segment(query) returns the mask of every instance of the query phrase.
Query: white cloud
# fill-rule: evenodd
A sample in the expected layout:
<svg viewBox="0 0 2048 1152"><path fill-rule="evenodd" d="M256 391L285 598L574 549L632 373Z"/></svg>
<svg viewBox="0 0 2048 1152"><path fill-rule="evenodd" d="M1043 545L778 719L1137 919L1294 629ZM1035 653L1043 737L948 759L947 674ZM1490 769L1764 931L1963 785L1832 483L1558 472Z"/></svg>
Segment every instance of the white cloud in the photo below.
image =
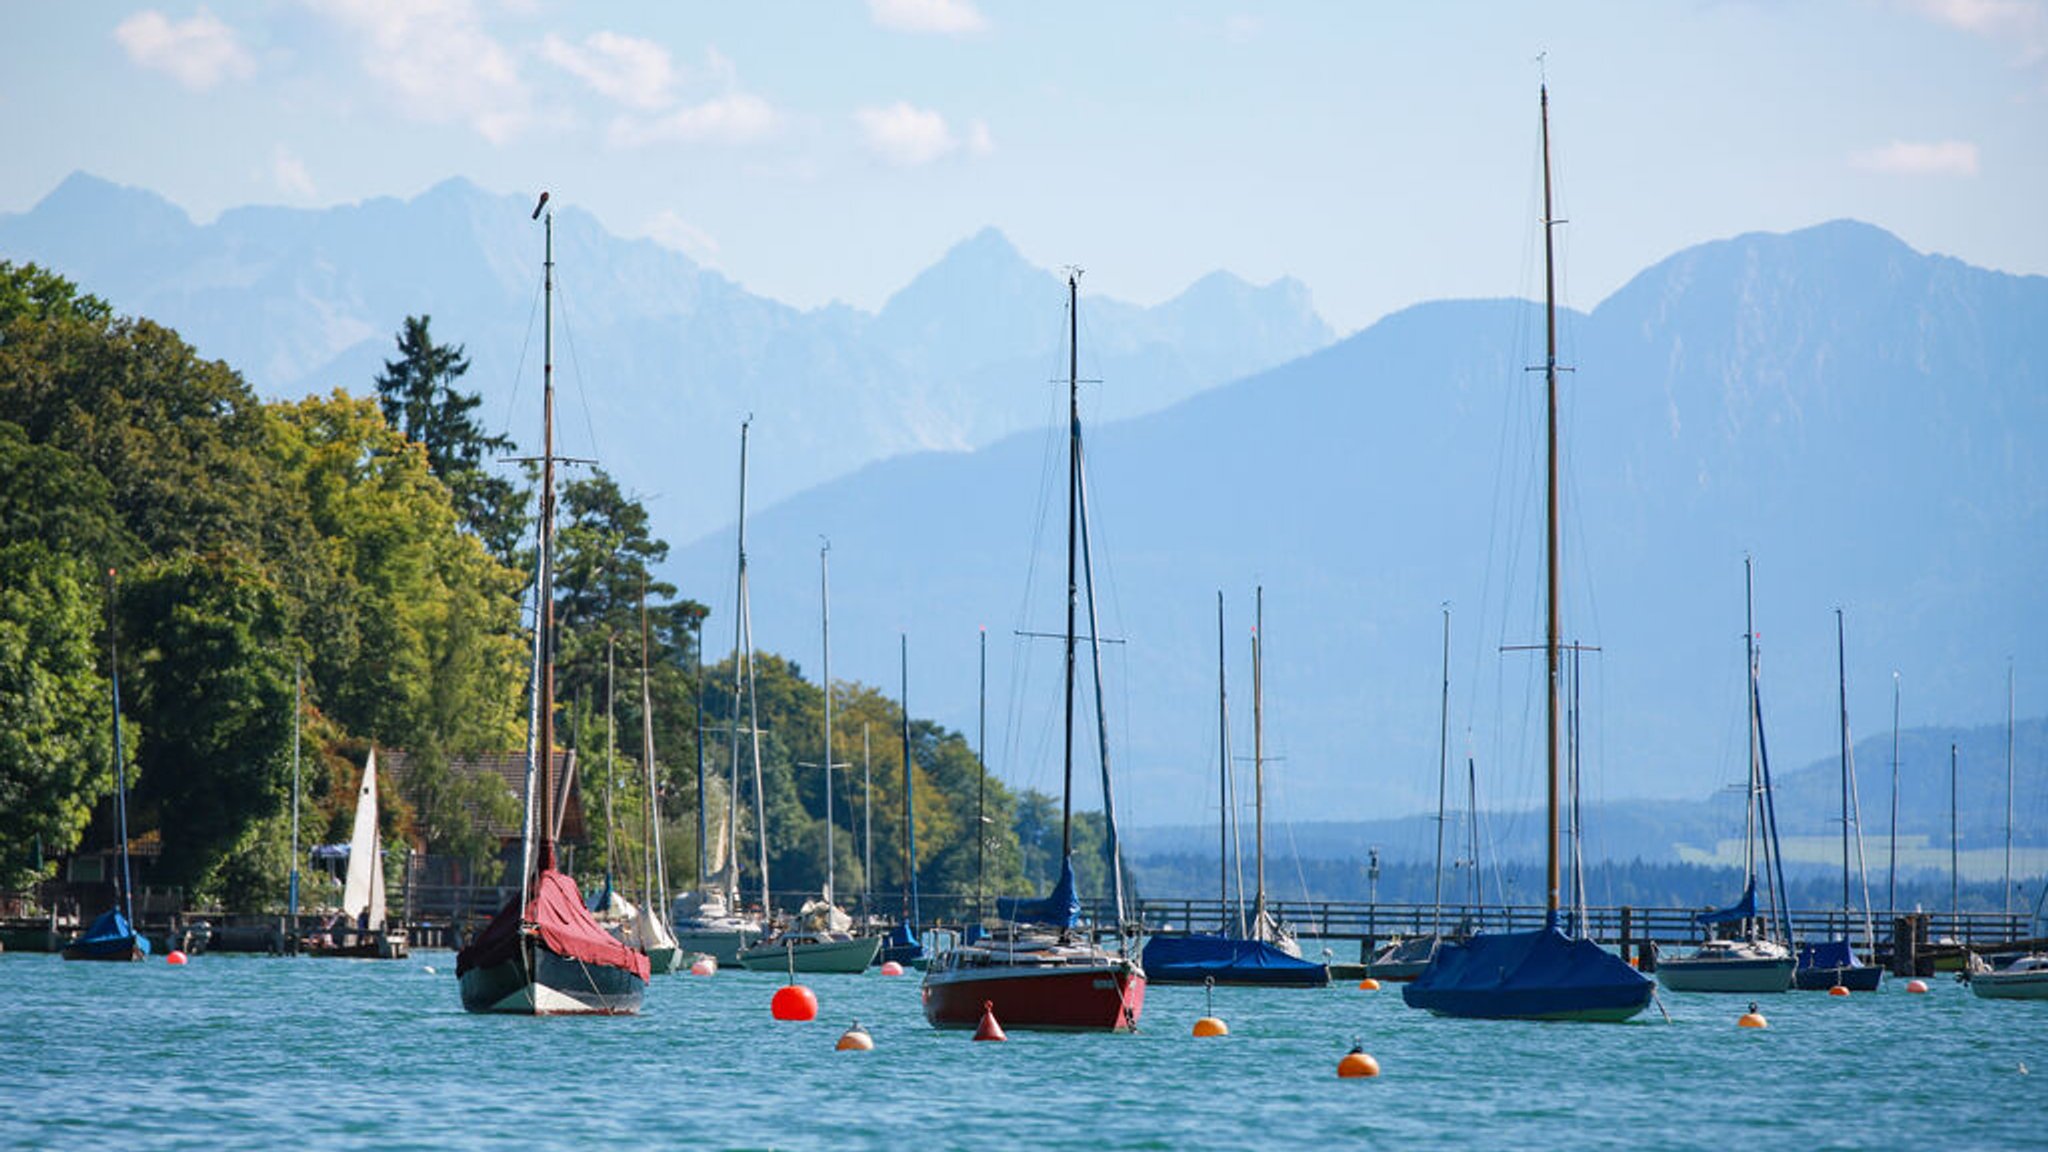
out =
<svg viewBox="0 0 2048 1152"><path fill-rule="evenodd" d="M980 32L988 26L985 19L969 0L866 0L870 17L879 26L897 31L940 34L958 36Z"/></svg>
<svg viewBox="0 0 2048 1152"><path fill-rule="evenodd" d="M1887 174L1976 176L1979 169L1977 145L1961 141L1916 142L1894 141L1884 147L1861 152L1852 157L1852 163L1860 169Z"/></svg>
<svg viewBox="0 0 2048 1152"><path fill-rule="evenodd" d="M856 110L853 115L871 151L892 163L907 167L927 165L958 150L964 145L940 113L900 102L884 107L865 107ZM986 124L977 120L970 124L964 147L972 154L985 155L993 151L993 142Z"/></svg>
<svg viewBox="0 0 2048 1152"><path fill-rule="evenodd" d="M513 54L486 30L473 0L305 0L308 5L357 36L361 42L361 63L367 74L383 84L402 109L415 118L434 123L462 122L494 143L503 143L517 133L529 119L527 94L519 78Z"/></svg>
<svg viewBox="0 0 2048 1152"><path fill-rule="evenodd" d="M734 92L646 119L621 118L612 124L608 137L614 146L632 147L658 142L739 144L759 139L774 131L779 121L776 111L764 100L750 94Z"/></svg>
<svg viewBox="0 0 2048 1152"><path fill-rule="evenodd" d="M155 9L139 12L118 24L112 34L131 60L139 66L167 73L184 86L195 91L207 90L227 78L245 78L253 72L253 63L234 31L201 6L193 17L176 24Z"/></svg>
<svg viewBox="0 0 2048 1152"><path fill-rule="evenodd" d="M317 194L315 186L302 161L281 143L273 149L271 178L278 189L288 197L303 200L313 200Z"/></svg>
<svg viewBox="0 0 2048 1152"><path fill-rule="evenodd" d="M627 106L653 111L668 106L677 76L667 49L649 40L601 31L586 37L581 46L573 45L550 33L541 45L541 56L579 78L602 95Z"/></svg>
<svg viewBox="0 0 2048 1152"><path fill-rule="evenodd" d="M715 239L671 209L663 209L648 221L644 234L658 244L688 256L700 264L712 264L720 248Z"/></svg>
<svg viewBox="0 0 2048 1152"><path fill-rule="evenodd" d="M2048 64L2048 6L2037 0L1911 0L1911 6L1937 22L1999 42L2014 52L2016 63L2026 68Z"/></svg>

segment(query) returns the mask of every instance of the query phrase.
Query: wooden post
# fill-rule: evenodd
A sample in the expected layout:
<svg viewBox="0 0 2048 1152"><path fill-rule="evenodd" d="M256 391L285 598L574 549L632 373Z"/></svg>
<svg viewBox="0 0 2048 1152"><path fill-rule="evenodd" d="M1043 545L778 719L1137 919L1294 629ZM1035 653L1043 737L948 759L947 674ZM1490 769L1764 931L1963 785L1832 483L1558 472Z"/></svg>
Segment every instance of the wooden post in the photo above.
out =
<svg viewBox="0 0 2048 1152"><path fill-rule="evenodd" d="M1639 960L1632 954L1633 942L1632 938L1633 916L1632 907L1624 905L1619 910L1619 949L1621 958L1625 963L1636 964Z"/></svg>
<svg viewBox="0 0 2048 1152"><path fill-rule="evenodd" d="M1916 917L1911 914L1895 916L1890 971L1894 977L1909 977L1914 975L1916 953L1914 931Z"/></svg>

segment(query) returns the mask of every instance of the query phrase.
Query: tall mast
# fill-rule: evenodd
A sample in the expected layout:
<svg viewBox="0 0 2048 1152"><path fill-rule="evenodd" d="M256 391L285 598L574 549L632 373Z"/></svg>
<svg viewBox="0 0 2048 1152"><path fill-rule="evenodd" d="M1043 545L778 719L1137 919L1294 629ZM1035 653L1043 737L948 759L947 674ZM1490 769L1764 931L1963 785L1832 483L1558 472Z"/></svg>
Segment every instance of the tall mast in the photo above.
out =
<svg viewBox="0 0 2048 1152"><path fill-rule="evenodd" d="M1546 923L1556 925L1560 887L1558 849L1559 824L1560 650L1560 507L1558 448L1558 405L1553 230L1557 221L1553 219L1547 84L1541 90L1544 228L1546 348L1545 352L1547 476L1546 515L1546 612L1547 742Z"/></svg>
<svg viewBox="0 0 2048 1152"><path fill-rule="evenodd" d="M738 834L739 822L738 812L741 710L746 679L746 665L749 657L743 646L745 640L744 609L747 588L746 575L745 524L749 419L741 424L739 490L739 513L737 535L733 702L731 710L731 723L727 817L728 828L727 843L726 887L729 905L737 903L739 846Z"/></svg>
<svg viewBox="0 0 2048 1152"><path fill-rule="evenodd" d="M642 871L651 873L643 890L643 902L656 901L664 917L668 909L667 875L663 850L651 696L651 633L646 605L646 581L644 573L641 578L640 609L642 637L641 666L641 703L643 752L646 796L645 801L646 835L643 854L646 859Z"/></svg>
<svg viewBox="0 0 2048 1152"><path fill-rule="evenodd" d="M2003 914L2010 921L2013 886L2012 873L2014 796L2014 774L2015 692L2013 665L2009 657L2008 672L2008 717L2006 814L2004 833Z"/></svg>
<svg viewBox="0 0 2048 1152"><path fill-rule="evenodd" d="M907 689L907 633L900 636L900 667L902 698L902 722L901 729L904 791L904 868L905 882L903 911L907 922L913 926L919 922L917 893L914 812L914 771Z"/></svg>
<svg viewBox="0 0 2048 1152"><path fill-rule="evenodd" d="M1899 765L1900 689L1900 674L1894 670L1894 719L1892 739L1891 780L1887 890L1888 919L1896 918L1896 877Z"/></svg>
<svg viewBox="0 0 2048 1152"><path fill-rule="evenodd" d="M1443 607L1443 642L1442 689L1440 709L1439 778L1439 801L1437 819L1435 887L1432 934L1440 939L1443 890L1443 861L1447 791L1447 744L1450 630L1450 615L1447 603Z"/></svg>
<svg viewBox="0 0 2048 1152"><path fill-rule="evenodd" d="M826 836L826 880L823 896L829 906L835 899L835 858L832 786L833 753L832 720L833 692L830 671L829 619L829 540L821 548L821 626L824 702L824 753L822 759L824 778Z"/></svg>
<svg viewBox="0 0 2048 1152"><path fill-rule="evenodd" d="M552 377L552 211L545 211L543 396L544 400L542 471L538 536L538 581L536 597L539 659L536 739L530 752L537 759L538 789L538 813L535 819L535 866L538 873L555 869L554 690L554 665L556 649L552 553L556 507L554 439L554 387ZM544 192L534 213L543 213L547 198Z"/></svg>
<svg viewBox="0 0 2048 1152"><path fill-rule="evenodd" d="M1959 865L1957 800L1958 796L1957 779L1957 746L1952 742L1951 749L1951 922L1953 932L1959 922Z"/></svg>
<svg viewBox="0 0 2048 1152"><path fill-rule="evenodd" d="M1231 768L1228 732L1225 625L1223 591L1217 593L1218 682L1219 768L1219 919L1226 914L1229 901L1229 833L1232 813L1229 788Z"/></svg>
<svg viewBox="0 0 2048 1152"><path fill-rule="evenodd" d="M303 706L303 662L295 658L294 691L292 814L291 826L292 860L288 881L288 941L296 942L300 886L300 830L299 826L301 783L300 775L301 753L301 725Z"/></svg>
<svg viewBox="0 0 2048 1152"><path fill-rule="evenodd" d="M1843 610L1838 607L1835 611L1837 618L1838 644L1838 683L1839 697L1842 852L1842 870L1844 937L1848 936L1851 906L1849 840L1849 786L1850 758L1848 717L1846 701L1846 671Z"/></svg>
<svg viewBox="0 0 2048 1152"><path fill-rule="evenodd" d="M1083 570L1086 579L1089 644L1104 811L1105 844L1119 926L1125 922L1124 884L1111 767L1110 744L1105 711L1101 653L1101 632L1094 584L1085 472L1080 473L1080 523ZM1081 445L1076 441L1077 458Z"/></svg>
<svg viewBox="0 0 2048 1152"><path fill-rule="evenodd" d="M1063 754L1062 866L1071 858L1073 769L1074 688L1076 669L1076 618L1078 595L1077 556L1077 525L1080 473L1080 420L1078 404L1077 299L1077 270L1068 273L1070 432L1069 446L1066 619L1064 653L1064 731Z"/></svg>
<svg viewBox="0 0 2048 1152"><path fill-rule="evenodd" d="M862 844L863 860L861 905L864 922L870 915L870 900L873 871L871 754L869 725L864 722L862 731L863 735L863 827Z"/></svg>
<svg viewBox="0 0 2048 1152"><path fill-rule="evenodd" d="M976 828L977 832L976 909L977 920L983 913L985 897L986 853L988 838L987 819L985 813L987 770L985 757L987 661L986 630L985 625L979 632L979 674L977 760L977 805Z"/></svg>
<svg viewBox="0 0 2048 1152"><path fill-rule="evenodd" d="M129 838L126 807L126 779L118 668L117 589L115 569L109 568L107 575L107 596L109 663L112 707L114 764L116 779L115 801L120 872L119 883L119 906L132 931L134 923Z"/></svg>
<svg viewBox="0 0 2048 1152"><path fill-rule="evenodd" d="M606 828L605 878L609 889L616 868L615 861L614 827L615 823L614 802L615 768L615 635L608 631L606 651L606 734L604 795ZM580 695L576 711L580 712Z"/></svg>
<svg viewBox="0 0 2048 1152"><path fill-rule="evenodd" d="M1265 856L1263 844L1263 694L1262 682L1263 638L1263 590L1261 586L1256 589L1255 610L1255 624L1252 636L1254 743L1255 881L1253 929L1257 938L1264 939L1266 924L1265 875Z"/></svg>
<svg viewBox="0 0 2048 1152"><path fill-rule="evenodd" d="M746 691L756 826L757 858L760 883L762 913L765 918L772 914L771 892L765 814L765 803L760 742L761 728L759 722L757 684L752 652L751 610L749 597L745 593L745 574L743 565L742 572L741 623L745 634L746 666Z"/></svg>
<svg viewBox="0 0 2048 1152"><path fill-rule="evenodd" d="M703 613L695 613L693 630L695 674L695 700L694 745L696 764L697 832L697 853L696 884L701 889L707 882L708 850L708 816L706 800L706 769L703 714L704 690L702 633Z"/></svg>
<svg viewBox="0 0 2048 1152"><path fill-rule="evenodd" d="M1744 851L1745 882L1753 884L1756 876L1755 850L1761 782L1758 749L1757 712L1753 702L1757 692L1757 663L1755 643L1753 592L1753 561L1745 554L1745 632L1746 694L1751 702L1745 706L1749 752Z"/></svg>

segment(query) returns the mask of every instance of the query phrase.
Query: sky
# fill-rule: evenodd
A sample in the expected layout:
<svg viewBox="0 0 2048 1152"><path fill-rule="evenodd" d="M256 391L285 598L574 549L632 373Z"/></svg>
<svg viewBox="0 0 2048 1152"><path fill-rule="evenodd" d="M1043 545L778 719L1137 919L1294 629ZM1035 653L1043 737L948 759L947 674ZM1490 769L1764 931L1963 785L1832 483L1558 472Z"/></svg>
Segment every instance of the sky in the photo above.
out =
<svg viewBox="0 0 2048 1152"><path fill-rule="evenodd" d="M247 203L322 206L417 193L451 176L590 210L614 233L656 238L762 294L805 308L838 300L872 311L957 241L993 224L1039 265L1085 264L1098 292L1149 305L1220 267L1257 282L1298 277L1339 334L1426 299L1509 295L1523 290L1539 80L1550 82L1561 215L1573 230L1565 300L1589 308L1640 270L1684 247L1715 238L1852 217L1888 228L1915 247L2019 273L2048 273L2048 0L1835 0L1544 4L1034 0L845 0L575 4L550 0L323 0L54 4L16 2L0 48L0 211L25 211L77 169L161 193L202 222Z"/></svg>

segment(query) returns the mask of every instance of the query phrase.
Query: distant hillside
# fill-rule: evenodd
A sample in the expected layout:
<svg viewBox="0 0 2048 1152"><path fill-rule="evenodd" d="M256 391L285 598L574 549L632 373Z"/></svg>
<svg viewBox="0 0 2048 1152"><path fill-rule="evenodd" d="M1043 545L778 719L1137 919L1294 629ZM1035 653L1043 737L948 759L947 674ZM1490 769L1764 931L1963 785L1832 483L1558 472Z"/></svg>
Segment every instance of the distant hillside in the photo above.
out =
<svg viewBox="0 0 2048 1152"><path fill-rule="evenodd" d="M755 414L754 497L766 502L910 449L968 449L1040 422L1063 340L1055 275L1028 264L994 228L965 240L873 315L839 305L804 312L764 297L649 241L616 238L571 203L557 214L557 364L564 439L571 454L596 457L629 488L649 496L660 535L686 540L731 519L739 420ZM493 195L457 178L406 200L387 198L321 210L250 206L201 226L155 194L75 174L27 213L0 216L0 258L46 264L127 312L172 325L205 355L226 360L267 397L370 389L405 315L431 313L438 338L465 345L474 365L465 383L486 397L482 415L528 445L537 440L541 229L529 221L530 199ZM1160 306L1105 305L1090 316L1109 415L1135 416L1327 344L1332 337L1298 281L1256 286L1217 272Z"/></svg>
<svg viewBox="0 0 2048 1152"><path fill-rule="evenodd" d="M1582 644L1588 800L1693 797L1736 778L1743 753L1743 555L1754 554L1768 740L1779 764L1812 762L1836 747L1835 607L1846 608L1850 713L1859 734L1890 726L1892 671L1902 673L1905 723L1973 725L2004 716L2006 658L2017 654L2021 712L2047 713L2048 671L2027 664L2048 639L2048 293L2048 278L2010 276L1915 252L1879 229L1843 221L1784 235L1748 235L1687 250L1644 272L1589 314L1565 313L1566 632ZM1434 806L1442 602L1453 605L1452 728L1458 750L1471 748L1491 807L1525 809L1540 798L1540 656L1501 649L1541 639L1540 383L1525 367L1541 359L1540 308L1520 301L1459 301L1418 305L1322 351L1140 418L1087 426L1103 633L1126 640L1105 654L1126 824L1195 823L1214 807L1215 590L1227 589L1235 751L1250 751L1247 635L1254 584L1266 585L1266 717L1277 807L1297 820L1407 814ZM893 687L898 631L908 631L917 707L974 730L976 627L992 632L990 760L1009 779L1058 790L1057 644L1011 634L1059 629L1064 565L1057 433L1041 430L967 454L924 454L887 461L769 508L750 524L754 620L761 645L802 658L816 650L816 539L833 540L835 670ZM715 591L730 583L732 540L725 533L682 551L674 568L688 586ZM1093 779L1093 734L1084 712L1082 779Z"/></svg>

